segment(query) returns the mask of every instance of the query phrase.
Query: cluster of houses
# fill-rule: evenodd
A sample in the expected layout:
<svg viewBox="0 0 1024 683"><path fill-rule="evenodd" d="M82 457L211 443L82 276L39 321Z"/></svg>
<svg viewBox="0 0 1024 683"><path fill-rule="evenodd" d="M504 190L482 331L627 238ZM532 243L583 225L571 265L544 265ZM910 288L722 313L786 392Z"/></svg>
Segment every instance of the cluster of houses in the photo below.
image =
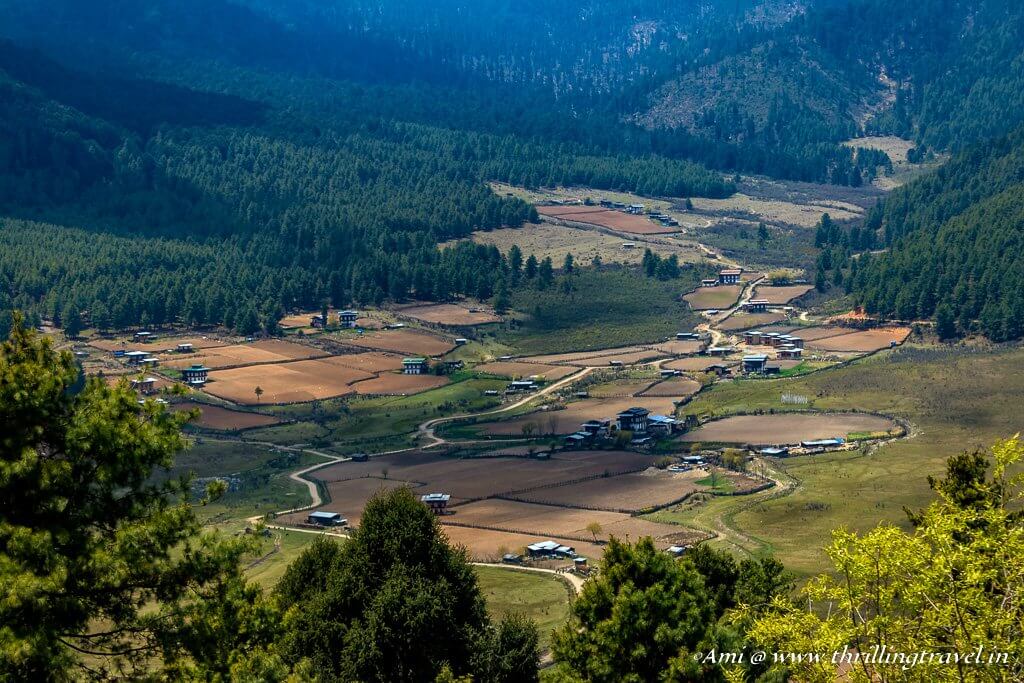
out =
<svg viewBox="0 0 1024 683"><path fill-rule="evenodd" d="M628 204L603 198L599 200L599 205L604 208L615 210L623 211L628 214L635 215L643 215L646 208L644 204L635 203ZM648 218L667 226L679 226L679 222L669 215L661 212L649 211L647 213Z"/></svg>
<svg viewBox="0 0 1024 683"><path fill-rule="evenodd" d="M768 346L776 349L776 355L778 359L798 360L802 358L802 353L804 346L804 340L800 337L785 333L752 331L747 331L744 336L745 343L750 346Z"/></svg>
<svg viewBox="0 0 1024 683"><path fill-rule="evenodd" d="M341 328L352 329L357 327L358 311L352 310L343 310L338 313L339 324ZM329 319L322 314L316 314L311 317L310 325L314 328L319 329L326 329L329 323Z"/></svg>
<svg viewBox="0 0 1024 683"><path fill-rule="evenodd" d="M641 407L633 407L619 413L614 421L608 419L600 420L592 420L582 423L580 430L565 437L565 446L574 448L586 446L607 438L618 432L629 431L633 436L631 444L640 447L647 447L653 444L656 438L669 436L681 430L681 425L677 419L668 416L652 414L649 410Z"/></svg>
<svg viewBox="0 0 1024 683"><path fill-rule="evenodd" d="M826 450L839 449L846 446L846 439L838 437L824 439L806 440L802 441L796 446L778 445L760 448L757 452L762 456L775 457L785 457L791 454L796 455L805 455L825 452Z"/></svg>

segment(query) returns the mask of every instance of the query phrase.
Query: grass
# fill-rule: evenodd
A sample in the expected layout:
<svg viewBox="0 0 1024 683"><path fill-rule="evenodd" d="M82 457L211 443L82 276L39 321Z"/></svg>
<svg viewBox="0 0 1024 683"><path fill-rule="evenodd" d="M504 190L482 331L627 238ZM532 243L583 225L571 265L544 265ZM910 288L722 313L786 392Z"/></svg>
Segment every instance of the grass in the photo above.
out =
<svg viewBox="0 0 1024 683"><path fill-rule="evenodd" d="M735 489L735 485L728 479L724 477L715 475L711 475L694 482L696 484L702 486L709 487L712 492L725 493L732 493Z"/></svg>
<svg viewBox="0 0 1024 683"><path fill-rule="evenodd" d="M485 596L490 614L497 619L509 613L521 613L535 622L540 633L540 643L543 650L550 647L552 631L560 626L566 621L569 611L569 590L562 580L552 575L494 567L476 566L476 571L480 587Z"/></svg>
<svg viewBox="0 0 1024 683"><path fill-rule="evenodd" d="M821 572L829 566L822 548L828 543L832 529L843 527L864 532L882 521L908 527L904 507L915 509L925 506L933 498L925 477L943 473L946 459L957 452L988 447L995 439L1009 437L1024 426L1020 405L1024 402L1024 374L1008 371L1024 362L1024 348L988 350L905 346L844 366L801 377L777 380L724 382L699 395L685 408L688 413L719 415L755 410L830 409L879 411L911 421L911 437L849 452L790 458L778 462L782 473L800 483L795 492L786 496L729 497L712 501L698 511L683 509L662 512L678 522L713 528L726 516L735 529L753 540L736 542L742 551L755 554L771 550L792 570L801 575ZM782 393L805 395L811 401L806 407L782 404Z"/></svg>
<svg viewBox="0 0 1024 683"><path fill-rule="evenodd" d="M514 308L528 315L520 327L498 331L498 341L518 349L522 354L538 354L601 349L624 345L662 340L680 330L691 329L698 319L680 299L680 293L694 288L700 279L710 271L693 267L683 267L681 278L664 281L646 277L637 270L618 267L606 267L600 270L584 269L569 277L573 290L566 293L557 282L543 292L532 288L517 290L513 299Z"/></svg>

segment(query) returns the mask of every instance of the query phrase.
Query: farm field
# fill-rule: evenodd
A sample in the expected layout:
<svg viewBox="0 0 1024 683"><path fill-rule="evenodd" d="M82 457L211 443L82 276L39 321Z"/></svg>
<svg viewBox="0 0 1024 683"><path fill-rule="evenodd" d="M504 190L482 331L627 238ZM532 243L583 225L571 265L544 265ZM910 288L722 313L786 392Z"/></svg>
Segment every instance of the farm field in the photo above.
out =
<svg viewBox="0 0 1024 683"><path fill-rule="evenodd" d="M648 347L635 345L585 352L576 352L540 355L520 358L519 361L554 364L563 364L605 357L626 355L646 351Z"/></svg>
<svg viewBox="0 0 1024 683"><path fill-rule="evenodd" d="M262 340L251 343L212 347L201 349L198 353L190 355L180 354L173 354L163 363L168 367L176 369L184 368L196 363L200 363L212 369L261 364L276 363L286 361L324 357L328 355L320 350L300 344L281 340Z"/></svg>
<svg viewBox="0 0 1024 683"><path fill-rule="evenodd" d="M624 242L635 238L612 235L596 230L544 222L537 224L526 224L517 228L503 228L490 231L477 231L470 236L474 243L496 246L502 253L506 253L514 245L518 246L524 254L532 254L539 260L549 256L555 264L561 264L567 254L572 254L578 264L590 264L596 256L605 264L639 265L642 261L644 250L649 249L660 256L665 257L675 254L683 262L699 261L703 255L694 242L669 243L662 239L651 239L641 238L636 248L628 249L622 246ZM442 243L441 248L454 242Z"/></svg>
<svg viewBox="0 0 1024 683"><path fill-rule="evenodd" d="M326 362L349 367L369 373L376 373L403 369L402 356L390 353L378 352L360 352L360 353L337 355L323 360Z"/></svg>
<svg viewBox="0 0 1024 683"><path fill-rule="evenodd" d="M780 312L756 313L751 314L749 313L737 312L726 319L717 325L719 329L725 332L735 332L780 322L786 320L788 316L784 313Z"/></svg>
<svg viewBox="0 0 1024 683"><path fill-rule="evenodd" d="M440 387L448 383L448 379L444 376L430 375L408 375L399 373L387 372L370 379L356 381L351 384L351 388L360 395L398 395L402 396L420 393L432 389Z"/></svg>
<svg viewBox="0 0 1024 683"><path fill-rule="evenodd" d="M771 304L775 304L779 305L786 304L795 299L805 294L814 288L812 285L792 285L784 286L756 285L752 298L763 299L767 300Z"/></svg>
<svg viewBox="0 0 1024 683"><path fill-rule="evenodd" d="M252 405L263 403L294 403L329 398L354 393L353 382L375 378L372 374L346 366L321 360L307 360L284 363L267 364L212 371L209 375L210 380L203 388L204 392L239 404ZM255 389L258 385L264 392L260 398L255 395Z"/></svg>
<svg viewBox="0 0 1024 683"><path fill-rule="evenodd" d="M557 540L574 548L580 556L599 558L603 552L602 546L596 543L576 540L560 539L550 535L512 532L461 526L442 522L444 533L452 544L465 547L470 558L477 561L499 562L503 554L510 552L524 553L527 545L543 540Z"/></svg>
<svg viewBox="0 0 1024 683"><path fill-rule="evenodd" d="M497 361L476 366L473 370L491 375L509 377L515 379L537 375L542 376L549 381L554 381L576 372L576 368L538 363L511 361Z"/></svg>
<svg viewBox="0 0 1024 683"><path fill-rule="evenodd" d="M358 526L361 515L367 501L380 491L404 487L410 487L419 495L419 483L390 478L372 477L333 482L329 486L331 501L314 509L340 513L346 518L350 526ZM278 521L290 524L304 523L311 510L281 516Z"/></svg>
<svg viewBox="0 0 1024 683"><path fill-rule="evenodd" d="M790 334L797 336L807 342L814 340L848 334L852 333L854 330L844 327L830 326L795 328L788 326L770 326L759 329L762 333L775 332Z"/></svg>
<svg viewBox="0 0 1024 683"><path fill-rule="evenodd" d="M652 468L643 472L595 479L556 488L541 489L516 495L517 500L543 504L575 506L619 512L635 512L649 508L669 504L705 487L695 483L707 474L699 470L682 473L673 473Z"/></svg>
<svg viewBox="0 0 1024 683"><path fill-rule="evenodd" d="M142 343L135 342L132 336L121 336L113 338L98 338L90 339L88 345L103 351L112 351L124 349L129 350L151 350L156 353L174 349L180 343L191 343L195 349L203 349L229 345L233 342L222 339L198 336L176 336L172 335L164 336L158 335L152 342Z"/></svg>
<svg viewBox="0 0 1024 683"><path fill-rule="evenodd" d="M658 358L663 357L668 354L661 351L648 349L634 352L599 356L570 361L569 364L578 367L605 366L615 363L620 363L624 365L631 365L644 362Z"/></svg>
<svg viewBox="0 0 1024 683"><path fill-rule="evenodd" d="M701 287L683 296L684 300L695 310L722 309L730 308L737 302L744 287L737 285L721 285L713 287Z"/></svg>
<svg viewBox="0 0 1024 683"><path fill-rule="evenodd" d="M810 348L826 351L871 352L890 347L891 343L902 344L912 331L908 328L877 328L868 330L813 340L805 344Z"/></svg>
<svg viewBox="0 0 1024 683"><path fill-rule="evenodd" d="M702 342L696 341L673 340L661 343L654 346L655 349L669 355L685 355L698 353L703 346Z"/></svg>
<svg viewBox="0 0 1024 683"><path fill-rule="evenodd" d="M340 340L351 345L371 349L434 357L444 354L456 346L454 342L424 331L405 329L375 331L360 335L345 335Z"/></svg>
<svg viewBox="0 0 1024 683"><path fill-rule="evenodd" d="M598 207L572 206L538 206L537 210L540 215L550 218L588 224L628 234L647 235L669 234L681 232L682 227L664 226L641 215L634 215L615 210L603 209Z"/></svg>
<svg viewBox="0 0 1024 683"><path fill-rule="evenodd" d="M698 392L701 388L701 383L686 377L671 377L655 384L639 394L640 396L651 397L665 397L682 398L690 396Z"/></svg>
<svg viewBox="0 0 1024 683"><path fill-rule="evenodd" d="M612 536L622 539L636 540L643 536L651 536L663 548L684 538L691 539L696 535L691 531L679 526L654 522L619 512L578 509L508 500L494 499L474 502L458 507L454 515L444 517L442 521L446 526L467 525L486 527L497 530L533 535L536 540L551 538L572 546L588 542L595 537L586 527L595 522L602 528L595 535L598 540L606 541Z"/></svg>
<svg viewBox="0 0 1024 683"><path fill-rule="evenodd" d="M683 435L681 441L751 444L794 444L804 440L822 439L835 437L844 438L853 433L888 432L898 428L892 420L874 415L853 413L831 414L815 414L781 413L772 415L737 415L709 422Z"/></svg>
<svg viewBox="0 0 1024 683"><path fill-rule="evenodd" d="M522 436L524 426L533 425L535 434L567 434L577 431L581 423L594 419L614 419L617 413L634 406L642 407L659 414L670 414L674 412L674 407L670 398L654 397L627 397L629 398L584 399L567 403L565 409L533 412L507 421L484 423L476 426L482 433L492 435Z"/></svg>
<svg viewBox="0 0 1024 683"><path fill-rule="evenodd" d="M498 322L502 319L491 310L482 305L475 307L459 304L415 304L413 305L399 306L394 309L402 315L426 322L450 326L471 326ZM475 312L470 311L470 308L477 308Z"/></svg>
<svg viewBox="0 0 1024 683"><path fill-rule="evenodd" d="M605 473L621 473L645 468L654 461L651 456L621 451L576 451L558 454L548 460L511 457L503 458L449 458L419 451L372 458L367 462L343 462L317 471L314 476L328 486L334 500L338 500L334 493L336 483L367 477L417 483L426 491L443 491L452 495L454 501L490 497L504 493L524 490Z"/></svg>
<svg viewBox="0 0 1024 683"><path fill-rule="evenodd" d="M589 397L594 398L631 397L637 395L652 385L658 379L651 377L647 378L630 378L616 379L606 382L588 387Z"/></svg>
<svg viewBox="0 0 1024 683"><path fill-rule="evenodd" d="M699 212L713 215L746 218L756 221L762 220L774 224L782 223L809 229L815 227L824 213L828 212L833 219L842 221L855 219L863 215L863 209L852 203L808 197L796 197L786 200L757 192L757 188L743 187L741 192L724 199L692 198L693 207Z"/></svg>
<svg viewBox="0 0 1024 683"><path fill-rule="evenodd" d="M729 366L737 365L736 361L730 361L725 359L704 356L700 357L683 358L667 361L660 366L665 369L679 370L686 372L705 372L710 366L719 364Z"/></svg>
<svg viewBox="0 0 1024 683"><path fill-rule="evenodd" d="M200 417L189 424L206 429L231 431L278 424L281 420L269 415L228 409L223 407L190 402L172 404L171 409L178 411L189 410L195 408L200 409Z"/></svg>

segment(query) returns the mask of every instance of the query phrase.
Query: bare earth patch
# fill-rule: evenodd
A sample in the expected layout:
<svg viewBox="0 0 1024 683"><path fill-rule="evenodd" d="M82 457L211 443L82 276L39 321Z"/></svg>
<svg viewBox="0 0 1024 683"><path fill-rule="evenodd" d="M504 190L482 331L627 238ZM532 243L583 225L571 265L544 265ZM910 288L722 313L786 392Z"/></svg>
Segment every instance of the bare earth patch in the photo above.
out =
<svg viewBox="0 0 1024 683"><path fill-rule="evenodd" d="M814 288L812 285L795 285L781 286L757 285L752 298L765 299L771 304L776 304L780 305L785 304L805 294Z"/></svg>
<svg viewBox="0 0 1024 683"><path fill-rule="evenodd" d="M499 361L478 365L474 369L479 372L516 379L535 376L540 376L549 381L557 380L577 371L573 367L550 365L546 364L510 361L503 362Z"/></svg>
<svg viewBox="0 0 1024 683"><path fill-rule="evenodd" d="M894 344L902 344L912 331L908 328L897 327L895 328L879 328L824 338L808 343L807 346L821 350L832 351L871 352L886 348Z"/></svg>
<svg viewBox="0 0 1024 683"><path fill-rule="evenodd" d="M537 206L538 213L551 218L593 225L624 233L643 235L668 234L680 232L682 227L664 226L651 220L644 216L629 214L620 211L591 207ZM589 209L589 211L578 211L574 209Z"/></svg>
<svg viewBox="0 0 1024 683"><path fill-rule="evenodd" d="M359 395L411 395L439 387L445 385L448 381L447 377L434 375L409 375L398 373L385 373L371 379L356 381L351 386Z"/></svg>
<svg viewBox="0 0 1024 683"><path fill-rule="evenodd" d="M372 374L345 366L318 360L308 360L284 363L242 367L224 370L215 370L209 374L210 381L204 387L205 392L233 402L248 405L263 403L289 403L309 401L351 394L355 390L349 385L359 380L374 378ZM258 385L264 392L260 398L255 397L255 389Z"/></svg>
<svg viewBox="0 0 1024 683"><path fill-rule="evenodd" d="M172 354L164 363L167 367L179 369L198 363L213 369L272 363L279 363L283 361L324 357L329 355L312 347L281 340L262 340L257 342L202 349L194 354Z"/></svg>
<svg viewBox="0 0 1024 683"><path fill-rule="evenodd" d="M696 393L701 389L701 383L686 377L672 377L659 382L641 393L640 396L683 398L691 396Z"/></svg>
<svg viewBox="0 0 1024 683"><path fill-rule="evenodd" d="M713 287L702 287L683 296L684 300L688 302L693 310L724 309L729 308L737 302L742 292L742 287L734 285L722 285Z"/></svg>
<svg viewBox="0 0 1024 683"><path fill-rule="evenodd" d="M412 305L400 306L394 309L403 315L426 322L452 326L470 326L491 323L500 322L501 318L491 310L483 306L473 306L461 304L416 304Z"/></svg>
<svg viewBox="0 0 1024 683"><path fill-rule="evenodd" d="M709 422L683 435L682 441L764 444L794 444L806 440L833 438L846 438L849 433L887 432L898 427L893 421L879 416L855 413L832 414L794 413L781 413L772 415L743 415L729 417Z"/></svg>
<svg viewBox="0 0 1024 683"><path fill-rule="evenodd" d="M200 409L200 418L190 424L206 429L223 430L236 430L267 426L280 423L280 420L272 416L249 412L233 410L217 406L186 402L172 405L171 409L177 411L190 410L194 408Z"/></svg>
<svg viewBox="0 0 1024 683"><path fill-rule="evenodd" d="M454 342L433 334L418 330L399 329L377 331L355 336L346 336L340 341L353 345L366 348L435 357L450 351L455 346Z"/></svg>
<svg viewBox="0 0 1024 683"><path fill-rule="evenodd" d="M554 505L570 505L608 510L634 512L657 506L667 505L705 487L697 485L696 481L706 476L703 472L695 470L683 473L673 473L653 468L647 472L600 478L556 488L543 489L518 495L517 500Z"/></svg>

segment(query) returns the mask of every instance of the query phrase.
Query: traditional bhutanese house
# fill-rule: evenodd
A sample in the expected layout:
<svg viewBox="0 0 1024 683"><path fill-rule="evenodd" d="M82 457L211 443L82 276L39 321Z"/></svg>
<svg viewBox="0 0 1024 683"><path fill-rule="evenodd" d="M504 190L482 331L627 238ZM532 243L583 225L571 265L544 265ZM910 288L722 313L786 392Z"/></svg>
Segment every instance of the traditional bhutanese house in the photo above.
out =
<svg viewBox="0 0 1024 683"><path fill-rule="evenodd" d="M191 343L179 343L176 347L176 352L181 353L192 353L194 350L194 345Z"/></svg>
<svg viewBox="0 0 1024 683"><path fill-rule="evenodd" d="M696 341L700 341L701 338L699 334L695 332L677 332L675 336L677 340L683 341L688 340Z"/></svg>
<svg viewBox="0 0 1024 683"><path fill-rule="evenodd" d="M729 346L723 347L718 346L714 346L707 349L707 355L718 357L725 356L734 351L734 348Z"/></svg>
<svg viewBox="0 0 1024 683"><path fill-rule="evenodd" d="M140 364L151 368L157 366L159 363L159 358L155 356L148 355L140 360Z"/></svg>
<svg viewBox="0 0 1024 683"><path fill-rule="evenodd" d="M749 331L744 334L745 343L749 345L761 345L762 341L762 333L759 331Z"/></svg>
<svg viewBox="0 0 1024 683"><path fill-rule="evenodd" d="M767 364L768 357L763 354L755 354L744 356L742 360L742 367L744 372L749 373L763 373Z"/></svg>
<svg viewBox="0 0 1024 683"><path fill-rule="evenodd" d="M586 571L588 568L588 561L586 557L577 557L573 559L573 566L575 570L580 571Z"/></svg>
<svg viewBox="0 0 1024 683"><path fill-rule="evenodd" d="M403 374L415 375L426 374L429 370L427 359L422 357L411 357L403 359Z"/></svg>
<svg viewBox="0 0 1024 683"><path fill-rule="evenodd" d="M585 431L581 431L566 436L564 442L567 447L574 448L584 446L592 437L592 435Z"/></svg>
<svg viewBox="0 0 1024 683"><path fill-rule="evenodd" d="M444 515L451 497L448 493L429 493L421 496L421 502L428 506L433 513L437 515Z"/></svg>
<svg viewBox="0 0 1024 683"><path fill-rule="evenodd" d="M797 336L787 335L786 340L787 343L801 349L804 348L804 340Z"/></svg>
<svg viewBox="0 0 1024 683"><path fill-rule="evenodd" d="M668 369L660 369L660 377L667 378L677 376L681 374L680 370Z"/></svg>
<svg viewBox="0 0 1024 683"><path fill-rule="evenodd" d="M802 349L796 347L791 345L786 345L778 348L777 355L778 359L783 360L794 360L801 359L802 355Z"/></svg>
<svg viewBox="0 0 1024 683"><path fill-rule="evenodd" d="M591 420L581 424L581 431L593 436L598 436L607 435L610 428L610 420Z"/></svg>
<svg viewBox="0 0 1024 683"><path fill-rule="evenodd" d="M339 321L342 328L352 328L356 327L356 323L358 316L358 311L352 310L344 310L339 313Z"/></svg>
<svg viewBox="0 0 1024 683"><path fill-rule="evenodd" d="M766 312L769 305L768 299L751 299L743 304L744 309L748 312L753 313Z"/></svg>
<svg viewBox="0 0 1024 683"><path fill-rule="evenodd" d="M627 208L627 213L637 215L642 214L645 208L643 204L630 204Z"/></svg>
<svg viewBox="0 0 1024 683"><path fill-rule="evenodd" d="M457 359L447 359L443 362L448 370L458 370L464 368L464 361Z"/></svg>
<svg viewBox="0 0 1024 683"><path fill-rule="evenodd" d="M311 317L310 325L314 328L319 329L325 329L327 325L327 318L320 314L316 314Z"/></svg>
<svg viewBox="0 0 1024 683"><path fill-rule="evenodd" d="M506 390L507 392L514 393L536 390L536 385L534 381L530 380L517 380L509 383Z"/></svg>
<svg viewBox="0 0 1024 683"><path fill-rule="evenodd" d="M718 376L729 374L730 370L729 366L722 364L711 364L706 369L707 372L712 372Z"/></svg>
<svg viewBox="0 0 1024 683"><path fill-rule="evenodd" d="M650 413L647 409L640 407L633 407L621 412L617 416L617 425L619 430L631 431L635 433L646 433L648 429L648 417Z"/></svg>
<svg viewBox="0 0 1024 683"><path fill-rule="evenodd" d="M347 524L347 519L342 517L340 513L323 511L313 511L307 517L307 523L320 526L343 526Z"/></svg>
<svg viewBox="0 0 1024 683"><path fill-rule="evenodd" d="M768 346L773 346L777 345L778 339L781 333L773 332L763 333L761 339L761 344Z"/></svg>
<svg viewBox="0 0 1024 683"><path fill-rule="evenodd" d="M141 351L129 351L123 354L123 358L131 365L137 365L150 356L149 352Z"/></svg>
<svg viewBox="0 0 1024 683"><path fill-rule="evenodd" d="M742 270L738 269L727 269L719 271L718 282L721 284L739 284L742 273Z"/></svg>
<svg viewBox="0 0 1024 683"><path fill-rule="evenodd" d="M201 386L207 381L209 369L200 364L194 364L188 368L184 368L181 372L183 381L187 384L195 386Z"/></svg>
<svg viewBox="0 0 1024 683"><path fill-rule="evenodd" d="M156 392L156 386L157 378L151 377L146 377L144 378L131 380L131 388L144 395L150 395Z"/></svg>
<svg viewBox="0 0 1024 683"><path fill-rule="evenodd" d="M665 436L669 435L676 430L677 422L674 418L662 415L650 415L648 419L648 432L655 434Z"/></svg>
<svg viewBox="0 0 1024 683"><path fill-rule="evenodd" d="M134 334L134 342L145 343L151 341L154 337L153 333L148 331L139 331Z"/></svg>
<svg viewBox="0 0 1024 683"><path fill-rule="evenodd" d="M764 374L769 375L775 375L780 374L782 369L780 365L771 363L767 363L764 368Z"/></svg>
<svg viewBox="0 0 1024 683"><path fill-rule="evenodd" d="M701 287L715 287L718 283L718 279L701 279Z"/></svg>
<svg viewBox="0 0 1024 683"><path fill-rule="evenodd" d="M788 447L768 447L760 449L759 454L763 456L776 457L783 457L788 455L789 451Z"/></svg>

